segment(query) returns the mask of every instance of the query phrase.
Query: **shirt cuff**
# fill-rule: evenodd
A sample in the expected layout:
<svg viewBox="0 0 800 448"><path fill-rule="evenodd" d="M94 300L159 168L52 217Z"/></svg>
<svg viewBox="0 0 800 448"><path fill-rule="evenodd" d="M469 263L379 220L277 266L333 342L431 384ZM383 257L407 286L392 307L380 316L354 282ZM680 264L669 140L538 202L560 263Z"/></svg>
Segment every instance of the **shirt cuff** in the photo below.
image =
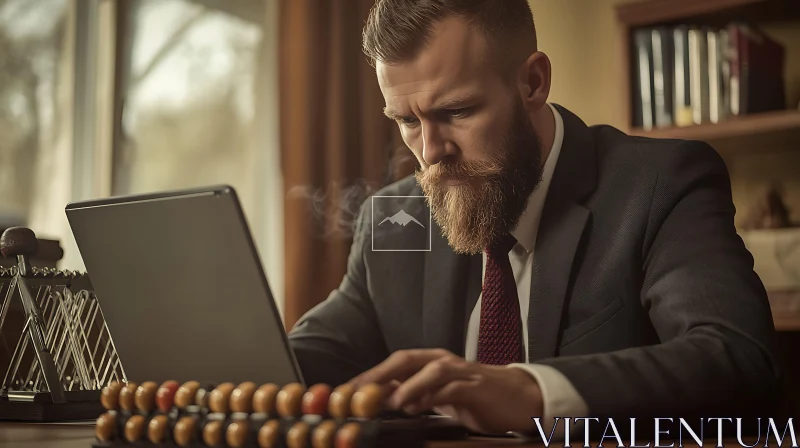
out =
<svg viewBox="0 0 800 448"><path fill-rule="evenodd" d="M543 415L534 417L541 417L541 425L543 434L539 434L538 429L529 434L525 433L513 433L519 437L526 439L535 439L539 442L543 435L546 441L552 435L552 440L563 440L565 419L570 417L570 433L578 433L582 431L583 421L575 422L575 418L588 417L588 406L585 401L577 391L567 377L551 366L536 364L509 364L509 368L519 368L529 373L538 384L542 393L543 407ZM554 430L553 426L556 418L560 418Z"/></svg>

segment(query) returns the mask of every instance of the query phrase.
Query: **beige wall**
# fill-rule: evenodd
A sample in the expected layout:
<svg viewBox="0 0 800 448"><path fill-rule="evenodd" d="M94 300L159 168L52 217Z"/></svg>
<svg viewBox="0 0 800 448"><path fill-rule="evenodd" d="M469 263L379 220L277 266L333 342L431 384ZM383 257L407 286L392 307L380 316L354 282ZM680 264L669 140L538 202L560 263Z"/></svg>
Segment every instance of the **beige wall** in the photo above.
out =
<svg viewBox="0 0 800 448"><path fill-rule="evenodd" d="M626 131L628 125L625 105L624 48L620 43L621 29L617 22L614 5L638 0L530 0L539 36L539 48L551 58L553 76L550 100L568 108L580 116L588 124L609 124ZM786 187L786 203L792 210L792 219L800 222L800 142L787 142L784 148L754 148L754 153L739 155L724 155L731 175L734 200L738 209L737 220L741 219L754 201L773 180L780 180ZM800 100L800 27L794 24L766 26L765 30L776 39L787 45L787 101L795 106ZM770 153L758 153L766 149Z"/></svg>

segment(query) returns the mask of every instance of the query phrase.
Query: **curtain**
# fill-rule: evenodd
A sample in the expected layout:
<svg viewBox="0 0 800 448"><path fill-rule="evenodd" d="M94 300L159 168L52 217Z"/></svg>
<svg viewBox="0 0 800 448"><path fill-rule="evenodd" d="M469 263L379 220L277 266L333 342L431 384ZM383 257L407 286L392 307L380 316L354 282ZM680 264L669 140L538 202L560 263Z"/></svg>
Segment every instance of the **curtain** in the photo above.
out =
<svg viewBox="0 0 800 448"><path fill-rule="evenodd" d="M407 164L389 164L395 154L398 162L407 161L408 150L403 150L395 124L382 115L384 104L374 71L361 51L361 32L373 0L282 0L280 6L280 104L281 162L284 181L285 275L284 321L288 331L304 313L323 300L339 285L346 271L346 262L352 238L353 223L361 204L380 187L410 172Z"/></svg>

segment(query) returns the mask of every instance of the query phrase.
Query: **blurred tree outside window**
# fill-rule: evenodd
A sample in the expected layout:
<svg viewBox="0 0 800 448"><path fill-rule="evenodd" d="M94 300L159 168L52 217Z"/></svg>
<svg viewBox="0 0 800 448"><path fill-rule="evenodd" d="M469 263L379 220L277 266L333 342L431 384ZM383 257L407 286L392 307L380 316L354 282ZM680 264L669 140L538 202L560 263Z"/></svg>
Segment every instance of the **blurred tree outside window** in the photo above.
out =
<svg viewBox="0 0 800 448"><path fill-rule="evenodd" d="M70 171L73 54L69 15L71 2L67 0L0 0L0 227L23 225L33 227L42 237L57 234L64 221L50 219L50 209L55 205L62 211L69 199L68 192L63 187L69 183Z"/></svg>
<svg viewBox="0 0 800 448"><path fill-rule="evenodd" d="M268 0L132 0L118 4L126 24L119 36L123 53L117 60L122 75L117 97L122 113L113 150L112 195L120 195L226 184L235 187L262 258L270 284L281 306L283 277L282 212L283 198L278 160L277 89L277 2Z"/></svg>
<svg viewBox="0 0 800 448"><path fill-rule="evenodd" d="M265 17L260 1L251 1L253 17L246 20L218 9L187 0L140 0L132 3L131 15L130 54L127 63L120 145L115 148L112 193L126 194L230 183L239 194L248 217L256 215L254 199L255 155L255 81L258 71L258 55L262 32L258 23Z"/></svg>
<svg viewBox="0 0 800 448"><path fill-rule="evenodd" d="M267 0L133 0L120 2L105 0L0 0L0 226L24 225L32 228L40 238L58 239L65 251L60 268L84 270L63 209L71 201L109 195L122 195L223 184L236 188L273 290L281 307L283 274L282 208L283 197L278 148L277 43L278 2Z"/></svg>

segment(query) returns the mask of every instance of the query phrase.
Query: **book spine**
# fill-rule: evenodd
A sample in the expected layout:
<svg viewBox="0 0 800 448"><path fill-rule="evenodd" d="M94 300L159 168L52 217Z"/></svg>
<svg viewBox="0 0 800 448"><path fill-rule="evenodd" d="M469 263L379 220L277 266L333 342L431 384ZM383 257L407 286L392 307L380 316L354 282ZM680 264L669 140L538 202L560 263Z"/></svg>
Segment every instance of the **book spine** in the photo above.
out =
<svg viewBox="0 0 800 448"><path fill-rule="evenodd" d="M687 126L692 124L692 116L690 86L691 85L688 40L688 28L685 26L679 26L673 29L674 65L673 90L674 94L673 116L676 126Z"/></svg>
<svg viewBox="0 0 800 448"><path fill-rule="evenodd" d="M699 29L690 29L689 34L690 83L692 114L693 124L702 124L709 122L709 99L708 76L708 63L707 38L705 32Z"/></svg>
<svg viewBox="0 0 800 448"><path fill-rule="evenodd" d="M650 30L646 29L639 29L634 32L634 40L635 62L634 68L636 83L636 94L634 97L635 125L647 130L651 130L654 126L654 104L653 100L654 94L653 88L652 51L651 37Z"/></svg>
<svg viewBox="0 0 800 448"><path fill-rule="evenodd" d="M655 126L661 128L672 126L674 122L673 117L673 104L672 84L673 72L672 67L673 63L672 40L672 36L668 29L664 28L652 29L651 38L653 56L653 76L654 104Z"/></svg>

